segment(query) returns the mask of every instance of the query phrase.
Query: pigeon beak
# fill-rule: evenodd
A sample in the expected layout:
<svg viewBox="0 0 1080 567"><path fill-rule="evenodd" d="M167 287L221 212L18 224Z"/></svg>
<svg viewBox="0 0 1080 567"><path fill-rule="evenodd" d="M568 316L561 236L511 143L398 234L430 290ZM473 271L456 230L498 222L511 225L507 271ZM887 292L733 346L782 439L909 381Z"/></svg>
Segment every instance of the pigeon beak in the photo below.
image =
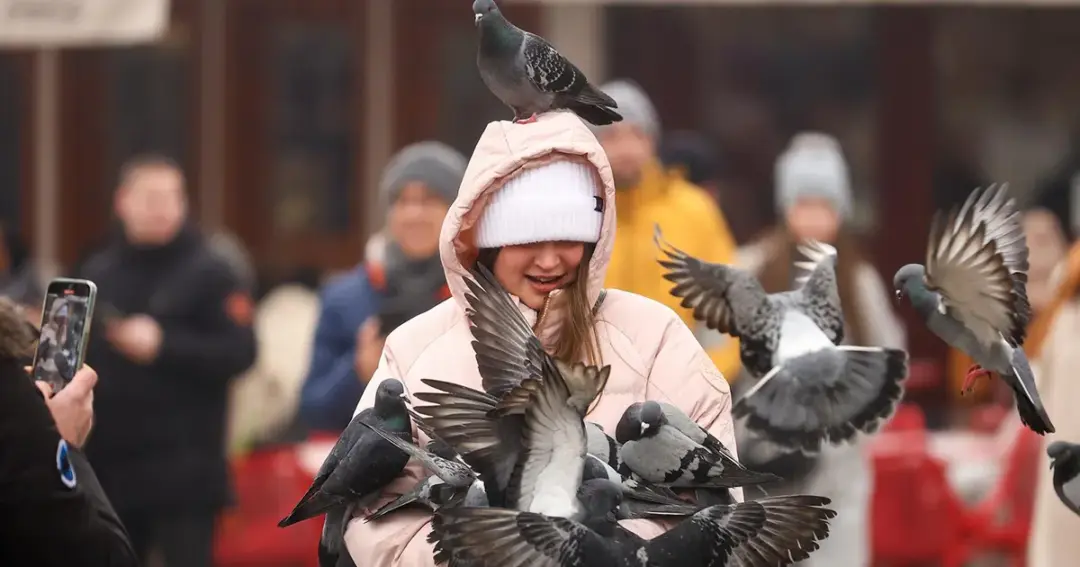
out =
<svg viewBox="0 0 1080 567"><path fill-rule="evenodd" d="M474 24L479 24L483 17L483 14L478 13L474 15Z"/></svg>
<svg viewBox="0 0 1080 567"><path fill-rule="evenodd" d="M895 291L895 298L900 301L903 297L903 291L898 289L896 290Z"/></svg>
<svg viewBox="0 0 1080 567"><path fill-rule="evenodd" d="M613 514L615 520L619 520L630 519L630 515L629 510L625 502L620 504Z"/></svg>
<svg viewBox="0 0 1080 567"><path fill-rule="evenodd" d="M641 424L640 431L643 436L647 431L648 431L650 426L647 422L642 422Z"/></svg>
<svg viewBox="0 0 1080 567"><path fill-rule="evenodd" d="M407 393L403 393L399 395L399 398L408 403L412 403Z"/></svg>

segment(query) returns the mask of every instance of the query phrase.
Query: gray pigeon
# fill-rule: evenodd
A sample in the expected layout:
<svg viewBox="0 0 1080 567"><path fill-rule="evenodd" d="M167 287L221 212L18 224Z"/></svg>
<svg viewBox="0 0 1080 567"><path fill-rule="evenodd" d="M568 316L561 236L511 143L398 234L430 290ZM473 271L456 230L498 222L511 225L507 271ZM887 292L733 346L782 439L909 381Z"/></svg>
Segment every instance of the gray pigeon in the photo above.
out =
<svg viewBox="0 0 1080 567"><path fill-rule="evenodd" d="M617 471L594 455L588 454L586 458L582 478L582 486L594 480L605 480L621 488L623 502L620 511L620 519L646 518L651 510L661 510L670 514L675 510L681 510L684 515L691 515L705 507L682 500L669 489L650 484L635 478L623 479Z"/></svg>
<svg viewBox="0 0 1080 567"><path fill-rule="evenodd" d="M703 509L653 540L645 540L619 527L615 521L618 513L620 491L598 487L597 496L589 498L589 513L581 523L564 518L497 508L456 508L438 511L433 518L431 539L436 542L436 562L452 557L477 567L641 567L721 566L736 558L740 567L770 567L788 564L805 559L817 546L816 542L828 536L828 522L836 513L824 507L830 501L826 498L807 496L780 497Z"/></svg>
<svg viewBox="0 0 1080 567"><path fill-rule="evenodd" d="M669 487L696 487L729 488L761 484L781 480L774 475L749 471L739 463L726 451L713 450L693 440L677 428L670 425L661 405L654 401L633 403L626 409L616 429L616 438L620 442L624 476L633 473L647 482Z"/></svg>
<svg viewBox="0 0 1080 567"><path fill-rule="evenodd" d="M819 452L822 442L842 443L852 440L858 432L872 433L893 414L903 392L901 381L906 377L908 356L903 350L878 347L840 345L845 329L835 273L836 249L820 242L808 242L799 248L810 261L795 264L805 273L797 279L797 289L768 295L754 276L733 266L703 262L664 243L658 227L655 240L667 259L659 261L668 271L663 277L676 284L670 292L710 328L739 338L743 366L761 380L733 407L733 416L747 419L747 427L780 446L813 454Z"/></svg>
<svg viewBox="0 0 1080 567"><path fill-rule="evenodd" d="M1050 466L1053 470L1053 476L1052 480L1055 491L1062 502L1075 514L1080 515L1080 445L1063 441L1054 441L1047 448L1047 453L1051 460Z"/></svg>
<svg viewBox="0 0 1080 567"><path fill-rule="evenodd" d="M278 523L278 527L285 527L316 516L342 504L363 502L378 495L384 487L400 475L408 460L408 455L394 449L393 445L365 425L372 424L402 438L411 438L411 423L405 403L405 393L402 383L395 379L388 379L379 384L374 405L356 415L340 436L318 471L311 486L289 515Z"/></svg>
<svg viewBox="0 0 1080 567"><path fill-rule="evenodd" d="M473 5L475 23L479 30L479 42L477 64L483 82L496 97L513 110L515 120L521 122L534 121L538 114L557 109L569 109L585 120L598 126L607 125L622 120L622 116L613 110L618 104L609 96L590 84L583 72L561 55L543 38L520 29L507 20L492 0L474 0Z"/></svg>
<svg viewBox="0 0 1080 567"><path fill-rule="evenodd" d="M587 442L587 450L589 454L595 456L614 469L618 469L621 463L619 455L619 446L616 440L605 433L603 428L599 425L593 422L586 422Z"/></svg>
<svg viewBox="0 0 1080 567"><path fill-rule="evenodd" d="M954 208L946 217L940 210L935 216L931 227L925 264L909 264L900 268L893 277L897 298L906 297L932 332L947 343L970 356L978 364L970 370L963 387L967 391L976 378L996 371L1014 392L1019 415L1026 426L1041 436L1055 431L1038 394L1034 376L1022 347L1032 312L1026 293L1028 250L1018 210L1005 185L992 185L984 190L976 188L959 209Z"/></svg>
<svg viewBox="0 0 1080 567"><path fill-rule="evenodd" d="M451 486L434 474L421 479L413 488L392 501L387 503L365 518L365 522L374 521L396 510L414 504L420 504L433 511L448 506L463 506L484 507L488 505L483 482L476 479L472 484L464 488Z"/></svg>

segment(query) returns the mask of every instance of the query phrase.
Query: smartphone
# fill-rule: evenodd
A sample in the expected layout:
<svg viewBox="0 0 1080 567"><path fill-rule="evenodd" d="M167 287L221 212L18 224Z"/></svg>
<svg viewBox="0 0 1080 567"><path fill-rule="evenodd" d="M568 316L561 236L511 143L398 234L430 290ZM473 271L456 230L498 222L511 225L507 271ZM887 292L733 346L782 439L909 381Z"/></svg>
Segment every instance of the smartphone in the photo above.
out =
<svg viewBox="0 0 1080 567"><path fill-rule="evenodd" d="M64 388L83 364L98 290L95 283L88 280L58 278L50 281L46 291L42 313L39 336L31 372L33 380L42 380L50 385L54 394Z"/></svg>

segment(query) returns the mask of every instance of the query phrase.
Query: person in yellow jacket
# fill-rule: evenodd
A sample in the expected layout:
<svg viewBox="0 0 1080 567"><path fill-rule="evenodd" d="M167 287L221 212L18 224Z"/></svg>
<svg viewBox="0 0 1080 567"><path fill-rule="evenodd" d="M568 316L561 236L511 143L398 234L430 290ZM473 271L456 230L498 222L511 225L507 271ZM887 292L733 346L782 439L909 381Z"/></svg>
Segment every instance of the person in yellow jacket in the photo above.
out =
<svg viewBox="0 0 1080 567"><path fill-rule="evenodd" d="M734 261L736 243L715 201L705 190L691 183L682 174L664 169L658 155L660 122L653 104L641 88L632 81L621 79L604 84L601 89L615 100L624 119L616 124L592 128L609 159L616 186L616 239L605 282L606 287L624 290L646 296L671 307L690 328L700 330L699 337L704 335L704 328L695 322L690 309L681 307L680 300L669 293L673 283L663 278L664 271L657 261L657 250L653 241L654 227L659 225L666 239L687 253L705 261L727 263ZM720 347L708 351L713 362L729 381L733 380L740 366L737 350Z"/></svg>

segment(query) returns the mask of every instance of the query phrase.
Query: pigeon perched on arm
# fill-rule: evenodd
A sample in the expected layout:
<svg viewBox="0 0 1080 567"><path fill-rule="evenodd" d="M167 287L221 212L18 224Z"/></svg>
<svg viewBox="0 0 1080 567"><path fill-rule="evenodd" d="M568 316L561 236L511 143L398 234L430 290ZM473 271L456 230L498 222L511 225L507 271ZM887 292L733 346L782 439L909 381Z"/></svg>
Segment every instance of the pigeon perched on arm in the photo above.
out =
<svg viewBox="0 0 1080 567"><path fill-rule="evenodd" d="M844 337L844 321L835 274L836 249L821 242L807 242L799 248L809 261L795 265L806 273L797 280L795 290L767 294L753 275L733 266L703 262L665 243L657 227L655 240L666 258L659 261L668 272L663 276L676 284L670 292L710 328L739 338L741 359L745 368L760 380L735 405L732 416L747 419L747 427L787 450L799 450L810 455L819 452L823 441L837 444L851 441L859 432L872 433L893 413L903 392L901 382L907 376L908 356L904 350L879 347L839 345Z"/></svg>
<svg viewBox="0 0 1080 567"><path fill-rule="evenodd" d="M774 475L749 471L734 459L728 452L710 449L694 441L677 428L670 425L661 405L653 400L631 404L625 411L616 429L617 440L621 443L621 452L624 468L648 482L670 487L700 487L729 488L761 484L781 480Z"/></svg>
<svg viewBox="0 0 1080 567"><path fill-rule="evenodd" d="M992 185L984 190L976 189L958 209L954 208L947 217L939 211L935 216L931 227L925 264L909 264L900 268L893 277L897 298L906 297L933 333L950 345L964 352L977 363L969 372L963 387L966 391L978 377L994 372L999 374L1015 393L1018 413L1026 426L1041 435L1055 431L1038 394L1033 373L1022 347L1032 311L1026 294L1028 249L1019 214L1004 185Z"/></svg>
<svg viewBox="0 0 1080 567"><path fill-rule="evenodd" d="M493 0L475 0L473 4L474 19L479 31L479 42L477 64L482 80L494 95L513 110L515 122L534 122L538 114L554 109L569 109L585 120L598 126L608 125L622 120L622 116L612 109L618 106L613 99L589 83L584 73L559 53L543 38L516 27L505 18Z"/></svg>
<svg viewBox="0 0 1080 567"><path fill-rule="evenodd" d="M395 379L386 379L379 385L373 406L356 415L340 436L318 471L311 486L289 515L278 523L281 528L316 516L336 506L361 503L378 496L383 488L400 475L409 458L407 454L394 449L393 445L365 425L378 425L385 431L404 439L412 436L411 421L405 403L406 397L402 383Z"/></svg>
<svg viewBox="0 0 1080 567"><path fill-rule="evenodd" d="M1080 516L1080 445L1063 441L1054 441L1047 448L1047 453L1051 460L1050 466L1053 470L1052 482L1056 493L1065 506L1076 514Z"/></svg>

